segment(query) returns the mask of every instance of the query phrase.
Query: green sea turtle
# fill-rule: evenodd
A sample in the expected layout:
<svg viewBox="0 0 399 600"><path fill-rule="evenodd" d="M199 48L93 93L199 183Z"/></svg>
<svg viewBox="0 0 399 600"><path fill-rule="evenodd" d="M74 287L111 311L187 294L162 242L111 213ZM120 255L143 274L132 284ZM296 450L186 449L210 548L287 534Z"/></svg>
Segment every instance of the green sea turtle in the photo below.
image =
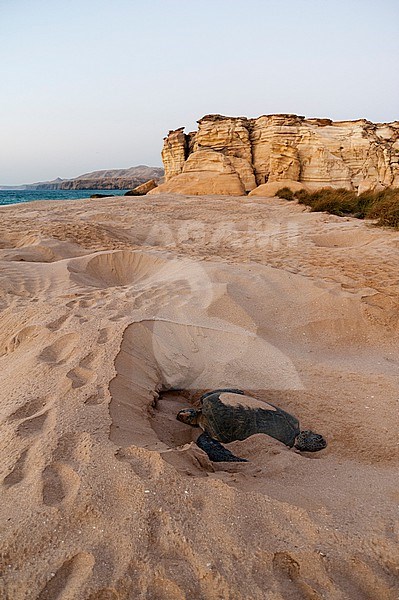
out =
<svg viewBox="0 0 399 600"><path fill-rule="evenodd" d="M256 433L264 433L282 442L288 446L304 451L314 452L324 449L327 444L324 438L320 435L307 430L301 431L299 427L299 421L293 416L272 404L255 399L239 389L224 388L212 391L200 396L200 409L189 408L179 411L176 418L187 425L202 427L203 432L196 441L197 445L208 454L209 458L215 462L246 462L246 460L235 456L219 442L226 443L238 440L243 440Z"/></svg>

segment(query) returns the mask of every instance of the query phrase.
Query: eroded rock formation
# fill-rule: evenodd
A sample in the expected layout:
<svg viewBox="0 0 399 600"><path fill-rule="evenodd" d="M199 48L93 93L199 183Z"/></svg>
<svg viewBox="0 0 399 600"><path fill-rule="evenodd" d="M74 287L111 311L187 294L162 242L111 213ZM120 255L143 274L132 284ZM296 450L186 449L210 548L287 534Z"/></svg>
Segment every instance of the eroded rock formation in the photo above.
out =
<svg viewBox="0 0 399 600"><path fill-rule="evenodd" d="M152 190L152 194L166 192L194 194L217 194L240 195L253 190L264 184L276 182L298 182L305 188L313 190L328 186L358 190L375 189L388 186L399 187L399 121L383 124L370 122L364 119L353 121L332 121L328 119L306 119L302 116L281 114L262 116L256 119L248 119L244 117L226 117L219 115L207 115L198 121L198 131L186 134L183 128L170 132L164 141L162 156L165 169L165 183Z"/></svg>
<svg viewBox="0 0 399 600"><path fill-rule="evenodd" d="M157 184L155 180L154 179L150 179L150 180L136 187L132 190L130 190L123 195L128 196L141 196L145 195L150 191L156 188Z"/></svg>

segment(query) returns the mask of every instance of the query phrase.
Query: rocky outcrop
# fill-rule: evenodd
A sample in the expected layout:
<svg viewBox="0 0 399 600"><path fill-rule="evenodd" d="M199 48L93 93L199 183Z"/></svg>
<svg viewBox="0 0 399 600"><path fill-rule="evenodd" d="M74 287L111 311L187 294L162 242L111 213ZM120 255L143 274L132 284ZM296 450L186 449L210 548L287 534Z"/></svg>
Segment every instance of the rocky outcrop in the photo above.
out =
<svg viewBox="0 0 399 600"><path fill-rule="evenodd" d="M62 179L58 178L52 181L36 183L24 186L25 189L44 190L51 190L62 189L66 190L83 189L127 189L134 188L152 179L156 182L160 181L164 174L164 170L159 167L150 167L142 165L125 169L118 169L97 171L85 174L73 179Z"/></svg>
<svg viewBox="0 0 399 600"><path fill-rule="evenodd" d="M235 158L221 152L215 151L211 148L198 146L192 150L187 159L181 162L179 174L176 172L181 158L180 145L181 141L181 130L178 130L180 140L177 140L173 132L166 139L162 156L169 174L168 181L150 192L150 194L167 193L204 194L241 195L245 194L245 188L233 160ZM173 142L167 141L170 136ZM169 156L169 147L172 151ZM175 173L171 177L170 173Z"/></svg>
<svg viewBox="0 0 399 600"><path fill-rule="evenodd" d="M126 196L141 196L145 195L149 192L157 187L157 184L154 179L152 179L136 187L132 190L129 191L124 194Z"/></svg>
<svg viewBox="0 0 399 600"><path fill-rule="evenodd" d="M280 189L285 188L289 188L292 192L296 192L301 190L310 191L308 187L304 184L300 182L287 179L283 181L271 181L267 183L262 184L251 191L248 195L251 196L255 196L270 197L275 195Z"/></svg>
<svg viewBox="0 0 399 600"><path fill-rule="evenodd" d="M183 128L170 132L165 139L162 154L165 170L165 183L150 193L175 192L191 194L217 193L221 194L238 195L251 191L267 183L271 191L273 182L297 182L306 189L313 190L328 186L336 188L340 187L360 191L391 186L399 188L399 121L383 124L363 120L334 122L328 119L306 119L302 116L281 114L277 115L267 115L254 119L208 115L198 121L198 131L186 134Z"/></svg>
<svg viewBox="0 0 399 600"><path fill-rule="evenodd" d="M184 132L184 127L183 127L174 131L170 131L164 142L164 146L161 153L164 166L170 180L170 178L181 173L186 159L188 156L188 136Z"/></svg>

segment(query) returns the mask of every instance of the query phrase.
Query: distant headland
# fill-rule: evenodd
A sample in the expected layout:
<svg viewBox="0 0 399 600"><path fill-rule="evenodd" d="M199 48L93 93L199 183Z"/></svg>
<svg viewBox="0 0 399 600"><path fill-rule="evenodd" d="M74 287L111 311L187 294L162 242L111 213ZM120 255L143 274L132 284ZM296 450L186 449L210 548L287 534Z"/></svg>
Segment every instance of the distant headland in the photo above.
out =
<svg viewBox="0 0 399 600"><path fill-rule="evenodd" d="M124 169L100 170L84 174L72 179L64 179L58 178L52 181L40 182L16 186L4 186L0 185L0 190L56 190L113 189L129 189L138 186L153 178L157 182L164 176L164 170L160 167L151 167L144 165L140 165Z"/></svg>

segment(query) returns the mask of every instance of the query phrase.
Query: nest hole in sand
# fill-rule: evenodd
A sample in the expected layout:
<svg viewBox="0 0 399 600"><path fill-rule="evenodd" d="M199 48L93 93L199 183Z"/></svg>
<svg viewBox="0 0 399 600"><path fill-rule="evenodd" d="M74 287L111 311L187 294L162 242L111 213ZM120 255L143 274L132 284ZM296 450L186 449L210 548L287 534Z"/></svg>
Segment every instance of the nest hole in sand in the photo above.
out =
<svg viewBox="0 0 399 600"><path fill-rule="evenodd" d="M184 390L175 391L161 391L157 400L154 401L153 413L150 417L150 424L159 439L169 447L174 448L184 445L196 440L201 431L199 427L192 427L180 422L176 418L177 413L181 410L190 406L197 406L196 399L199 395Z"/></svg>
<svg viewBox="0 0 399 600"><path fill-rule="evenodd" d="M88 260L80 260L72 263L67 267L71 273L73 280L84 285L99 288L115 287L129 285L153 278L159 277L159 273L164 271L172 261L168 261L164 258L146 253L127 250L118 250L116 251L103 251Z"/></svg>

